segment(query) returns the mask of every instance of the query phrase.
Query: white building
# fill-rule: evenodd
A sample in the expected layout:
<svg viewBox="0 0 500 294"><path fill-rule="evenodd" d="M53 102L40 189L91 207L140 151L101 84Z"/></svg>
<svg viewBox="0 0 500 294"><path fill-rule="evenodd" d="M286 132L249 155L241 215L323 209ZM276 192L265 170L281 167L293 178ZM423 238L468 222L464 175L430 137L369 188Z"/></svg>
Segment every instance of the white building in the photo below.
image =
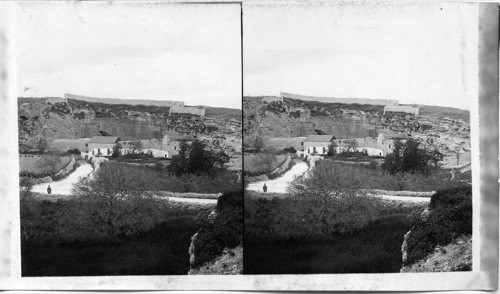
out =
<svg viewBox="0 0 500 294"><path fill-rule="evenodd" d="M320 155L325 155L328 153L328 149L331 143L334 139L334 135L309 135L302 143L302 149L303 153L305 156L313 154Z"/></svg>
<svg viewBox="0 0 500 294"><path fill-rule="evenodd" d="M101 156L106 157L112 156L113 152L113 149L116 145L119 140L119 138L115 136L93 136L90 141L86 144L87 150L86 152L81 152L81 156L86 159L90 159L93 157Z"/></svg>
<svg viewBox="0 0 500 294"><path fill-rule="evenodd" d="M375 142L369 142L364 138L360 138L347 140L343 139L337 139L332 135L310 135L301 142L302 148L296 153L300 157L307 157L311 155L326 155L332 142L336 144L335 150L336 154L352 151L356 151L364 153L369 156L386 156L387 153L382 148L378 148L377 140L372 140ZM354 141L356 146L352 146L351 140ZM372 145L372 147L368 146Z"/></svg>

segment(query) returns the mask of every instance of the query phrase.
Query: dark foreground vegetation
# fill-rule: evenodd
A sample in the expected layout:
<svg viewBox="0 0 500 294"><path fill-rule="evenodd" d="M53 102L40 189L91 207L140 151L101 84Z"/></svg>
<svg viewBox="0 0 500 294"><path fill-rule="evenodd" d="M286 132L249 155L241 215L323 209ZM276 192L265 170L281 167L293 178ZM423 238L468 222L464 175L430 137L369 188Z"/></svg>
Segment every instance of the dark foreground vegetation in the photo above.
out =
<svg viewBox="0 0 500 294"><path fill-rule="evenodd" d="M54 201L42 200L25 188L21 189L20 201L22 249L22 276L114 275L175 274L186 274L189 270L189 251L190 239L204 223L213 206L207 205L184 204L155 198L148 193L148 179L131 174L115 165L104 165L94 180L83 180L76 185L75 196L67 199Z"/></svg>
<svg viewBox="0 0 500 294"><path fill-rule="evenodd" d="M96 241L91 240L62 242L31 240L22 242L22 276L90 276L113 275L186 275L190 268L188 251L191 236L196 233L197 227L193 217L185 216L166 220L139 234L129 237L119 237Z"/></svg>
<svg viewBox="0 0 500 294"><path fill-rule="evenodd" d="M373 199L375 217L366 225L347 233L331 232L327 234L314 236L306 231L303 227L311 225L301 220L299 215L285 211L283 207L290 206L290 202L295 200L275 198L271 200L246 196L245 201L245 243L244 268L245 274L293 274L316 273L374 273L399 272L402 263L401 246L405 233L411 228L412 218L419 214L425 208L420 204L404 204ZM295 232L291 235L289 226L293 226ZM303 206L299 203L291 206Z"/></svg>

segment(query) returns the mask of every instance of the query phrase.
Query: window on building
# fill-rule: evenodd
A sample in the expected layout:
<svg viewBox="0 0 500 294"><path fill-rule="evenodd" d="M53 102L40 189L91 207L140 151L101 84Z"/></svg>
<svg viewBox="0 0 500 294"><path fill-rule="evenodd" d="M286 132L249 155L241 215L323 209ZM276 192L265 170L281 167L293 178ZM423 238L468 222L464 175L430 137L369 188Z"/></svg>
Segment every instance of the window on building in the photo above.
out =
<svg viewBox="0 0 500 294"><path fill-rule="evenodd" d="M316 147L313 147L313 153L316 153Z"/></svg>
<svg viewBox="0 0 500 294"><path fill-rule="evenodd" d="M108 149L107 150L107 155L110 155L112 153L110 151L112 150Z"/></svg>
<svg viewBox="0 0 500 294"><path fill-rule="evenodd" d="M100 148L99 147L97 153L100 154L101 154Z"/></svg>
<svg viewBox="0 0 500 294"><path fill-rule="evenodd" d="M323 153L328 153L326 151L326 147L323 147Z"/></svg>
<svg viewBox="0 0 500 294"><path fill-rule="evenodd" d="M84 144L86 145L87 148L88 146L88 144Z"/></svg>

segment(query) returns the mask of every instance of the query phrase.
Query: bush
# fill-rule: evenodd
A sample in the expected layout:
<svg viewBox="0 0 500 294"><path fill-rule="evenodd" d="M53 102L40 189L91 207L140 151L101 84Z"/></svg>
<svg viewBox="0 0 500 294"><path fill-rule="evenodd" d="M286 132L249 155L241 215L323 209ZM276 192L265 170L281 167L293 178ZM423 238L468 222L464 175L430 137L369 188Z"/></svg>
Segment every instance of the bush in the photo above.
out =
<svg viewBox="0 0 500 294"><path fill-rule="evenodd" d="M80 155L82 153L76 148L74 149L69 149L67 152L67 153L76 155Z"/></svg>
<svg viewBox="0 0 500 294"><path fill-rule="evenodd" d="M373 200L362 191L364 178L360 177L355 168L346 168L332 161L318 161L310 173L309 177L296 178L290 183L289 190L296 200L289 203L282 215L287 216L293 216L292 221L282 220L283 225L293 224L291 229L279 229L285 232L300 231L313 237L327 237L331 235L350 233L365 226L377 216L373 204Z"/></svg>
<svg viewBox="0 0 500 294"><path fill-rule="evenodd" d="M423 220L421 220L414 225L407 240L407 258L403 265L408 265L424 258L433 251L436 246L445 246L459 236L472 234L472 203L471 190L468 188L455 189L440 191L435 194L431 200L430 208L431 208L429 215Z"/></svg>
<svg viewBox="0 0 500 294"><path fill-rule="evenodd" d="M290 153L294 154L298 151L293 147L287 147L289 148L285 148L282 150L286 153Z"/></svg>
<svg viewBox="0 0 500 294"><path fill-rule="evenodd" d="M466 186L464 187L458 187L450 189L442 190L438 191L433 195L429 204L429 209L434 209L450 207L456 206L465 201L473 201L470 199L472 196L472 186Z"/></svg>

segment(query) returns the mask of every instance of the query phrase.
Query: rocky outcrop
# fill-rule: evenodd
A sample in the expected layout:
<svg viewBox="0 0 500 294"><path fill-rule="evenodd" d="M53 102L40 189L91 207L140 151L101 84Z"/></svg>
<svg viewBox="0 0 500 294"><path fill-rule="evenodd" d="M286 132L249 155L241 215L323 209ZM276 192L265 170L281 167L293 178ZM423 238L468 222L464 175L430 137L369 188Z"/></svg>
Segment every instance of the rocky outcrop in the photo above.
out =
<svg viewBox="0 0 500 294"><path fill-rule="evenodd" d="M468 271L472 269L472 210L471 187L461 187L437 192L432 197L428 207L423 211L415 222L414 226L404 236L404 240L401 248L403 265L401 269L401 273L412 272L435 272L458 271Z"/></svg>
<svg viewBox="0 0 500 294"><path fill-rule="evenodd" d="M200 267L195 269L191 269L188 274L191 275L228 275L243 274L243 246L241 245L231 249L226 248L220 256L215 259L211 262L207 263Z"/></svg>
<svg viewBox="0 0 500 294"><path fill-rule="evenodd" d="M409 266L404 266L401 270L402 273L415 272L439 272L462 271L470 271L472 268L472 239L470 235L468 236L462 236L457 238L451 243L445 246L437 246L434 250L434 252L429 255L424 259L412 264ZM404 261L407 255L405 246L406 242L404 242L403 245L403 259ZM405 241L407 238L409 231L405 237Z"/></svg>
<svg viewBox="0 0 500 294"><path fill-rule="evenodd" d="M242 246L243 228L242 207L243 203L242 198L242 191L238 192L224 193L219 199L216 208L208 215L205 223L191 239L191 243L189 248L190 262L190 269L189 274L242 274L243 268L243 251Z"/></svg>

